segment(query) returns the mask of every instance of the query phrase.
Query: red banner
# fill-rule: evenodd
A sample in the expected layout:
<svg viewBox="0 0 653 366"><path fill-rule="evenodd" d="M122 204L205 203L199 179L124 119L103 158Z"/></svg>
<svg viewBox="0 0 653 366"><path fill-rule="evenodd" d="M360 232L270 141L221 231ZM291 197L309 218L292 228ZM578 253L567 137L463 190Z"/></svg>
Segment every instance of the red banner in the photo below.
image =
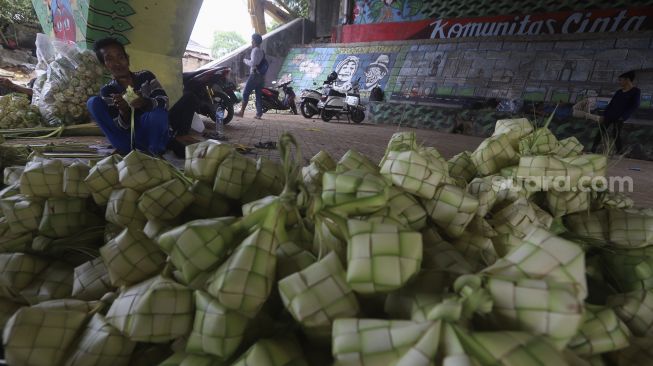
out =
<svg viewBox="0 0 653 366"><path fill-rule="evenodd" d="M379 23L373 24L349 25L343 26L341 39L334 41L344 43L401 40L414 39L440 39L472 37L516 36L618 32L633 32L653 29L653 7L644 8L616 9L543 13L528 15L514 15L472 18L446 19L437 19L412 22Z"/></svg>

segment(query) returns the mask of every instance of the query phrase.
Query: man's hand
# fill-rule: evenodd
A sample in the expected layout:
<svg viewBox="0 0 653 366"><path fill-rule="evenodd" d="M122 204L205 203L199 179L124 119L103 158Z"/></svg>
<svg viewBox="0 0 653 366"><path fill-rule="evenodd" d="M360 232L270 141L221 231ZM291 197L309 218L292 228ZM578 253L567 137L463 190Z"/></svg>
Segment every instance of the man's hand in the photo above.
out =
<svg viewBox="0 0 653 366"><path fill-rule="evenodd" d="M122 95L118 94L113 94L112 96L114 104L118 109L121 115L126 116L128 116L130 112L130 107L128 103L123 99Z"/></svg>
<svg viewBox="0 0 653 366"><path fill-rule="evenodd" d="M139 97L132 101L131 106L135 109L149 109L152 105L151 101L148 99L146 99L141 96L139 96Z"/></svg>

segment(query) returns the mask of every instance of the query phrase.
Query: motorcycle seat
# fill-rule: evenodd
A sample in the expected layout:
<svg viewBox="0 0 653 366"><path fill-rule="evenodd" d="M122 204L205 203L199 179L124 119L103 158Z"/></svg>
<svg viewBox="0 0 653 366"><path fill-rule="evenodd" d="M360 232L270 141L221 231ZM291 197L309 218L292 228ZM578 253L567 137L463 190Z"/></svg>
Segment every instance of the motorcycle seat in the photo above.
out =
<svg viewBox="0 0 653 366"><path fill-rule="evenodd" d="M346 97L346 94L344 93L342 93L334 89L331 89L329 93L329 96Z"/></svg>
<svg viewBox="0 0 653 366"><path fill-rule="evenodd" d="M201 69L189 72L186 72L182 74L182 78L183 82L187 82L194 78L203 74L206 75L213 75L221 73L224 70L228 68L229 67L224 66L220 66L220 67L211 68L207 69Z"/></svg>
<svg viewBox="0 0 653 366"><path fill-rule="evenodd" d="M262 90L266 90L267 92L272 94L277 95L280 93L278 90L270 88L262 88Z"/></svg>
<svg viewBox="0 0 653 366"><path fill-rule="evenodd" d="M279 94L279 92L275 90L267 88L262 88L261 90L263 94L270 96L278 96Z"/></svg>

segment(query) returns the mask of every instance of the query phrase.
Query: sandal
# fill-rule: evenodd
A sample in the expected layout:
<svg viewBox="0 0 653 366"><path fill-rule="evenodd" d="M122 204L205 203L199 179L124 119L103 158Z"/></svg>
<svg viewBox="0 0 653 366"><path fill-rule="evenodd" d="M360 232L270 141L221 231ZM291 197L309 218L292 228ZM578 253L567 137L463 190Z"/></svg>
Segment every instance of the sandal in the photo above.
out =
<svg viewBox="0 0 653 366"><path fill-rule="evenodd" d="M268 141L266 142L260 142L254 145L257 148L266 149L270 149L270 150L278 148L276 146L276 142L272 141Z"/></svg>
<svg viewBox="0 0 653 366"><path fill-rule="evenodd" d="M246 145L242 144L233 144L234 147L239 153L244 154L248 154L253 152L253 149L250 147Z"/></svg>
<svg viewBox="0 0 653 366"><path fill-rule="evenodd" d="M223 134L219 134L218 132L212 131L210 132L206 131L201 135L204 137L208 139L212 139L220 141L225 141L230 140Z"/></svg>

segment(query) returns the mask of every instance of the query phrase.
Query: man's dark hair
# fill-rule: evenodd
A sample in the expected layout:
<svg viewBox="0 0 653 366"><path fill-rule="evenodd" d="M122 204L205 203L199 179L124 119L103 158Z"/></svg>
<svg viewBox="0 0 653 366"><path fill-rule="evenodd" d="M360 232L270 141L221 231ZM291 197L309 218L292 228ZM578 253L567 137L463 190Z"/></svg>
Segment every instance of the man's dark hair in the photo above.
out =
<svg viewBox="0 0 653 366"><path fill-rule="evenodd" d="M257 45L261 45L263 40L261 35L257 33L256 33L252 35L252 41Z"/></svg>
<svg viewBox="0 0 653 366"><path fill-rule="evenodd" d="M124 46L121 42L114 38L110 37L106 37L98 40L94 44L93 49L100 63L104 65L105 64L104 57L101 51L103 48L114 45L120 48L124 54L128 57Z"/></svg>
<svg viewBox="0 0 653 366"><path fill-rule="evenodd" d="M624 73L620 75L619 74L619 78L629 79L631 82L635 80L635 72L633 71L629 71Z"/></svg>

